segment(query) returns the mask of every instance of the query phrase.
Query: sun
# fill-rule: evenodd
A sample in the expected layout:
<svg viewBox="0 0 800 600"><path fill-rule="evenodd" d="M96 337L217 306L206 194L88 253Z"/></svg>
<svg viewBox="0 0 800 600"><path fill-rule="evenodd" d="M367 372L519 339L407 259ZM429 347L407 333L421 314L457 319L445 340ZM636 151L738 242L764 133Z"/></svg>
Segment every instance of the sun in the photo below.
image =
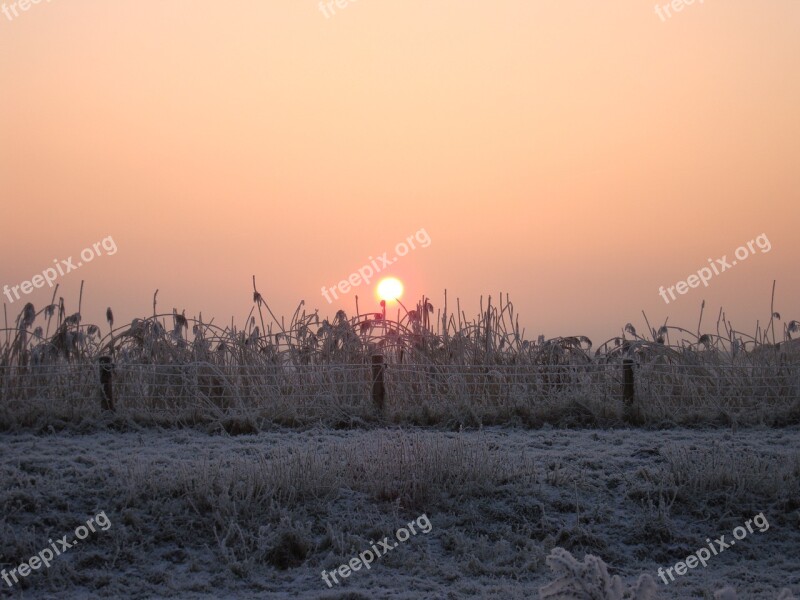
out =
<svg viewBox="0 0 800 600"><path fill-rule="evenodd" d="M380 281L377 286L377 294L380 299L388 302L393 301L402 296L403 290L403 284L399 279L392 277L387 277Z"/></svg>

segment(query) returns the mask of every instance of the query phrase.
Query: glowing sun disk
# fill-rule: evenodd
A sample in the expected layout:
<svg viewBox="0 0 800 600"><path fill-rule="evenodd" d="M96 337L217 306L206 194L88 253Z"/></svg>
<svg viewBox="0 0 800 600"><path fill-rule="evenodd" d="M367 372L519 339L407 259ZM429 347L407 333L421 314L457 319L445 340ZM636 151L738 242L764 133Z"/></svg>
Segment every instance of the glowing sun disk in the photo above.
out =
<svg viewBox="0 0 800 600"><path fill-rule="evenodd" d="M387 302L392 301L402 296L403 290L403 283L398 279L391 276L380 281L377 286L377 293L380 299L387 301Z"/></svg>

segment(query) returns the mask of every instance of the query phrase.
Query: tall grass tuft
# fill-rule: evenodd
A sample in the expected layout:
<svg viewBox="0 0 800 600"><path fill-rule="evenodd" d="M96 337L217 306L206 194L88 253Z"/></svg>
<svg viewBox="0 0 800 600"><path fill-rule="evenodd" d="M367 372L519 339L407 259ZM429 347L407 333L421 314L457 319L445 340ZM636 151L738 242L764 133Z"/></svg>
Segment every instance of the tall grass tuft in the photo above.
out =
<svg viewBox="0 0 800 600"><path fill-rule="evenodd" d="M82 321L80 310L68 316L63 297L38 310L27 303L11 328L6 326L0 341L0 426L65 427L96 413L98 357L111 356L115 364L116 424L198 425L232 433L248 433L273 424L299 426L320 422L339 427L400 423L457 427L501 424L612 425L623 421L621 365L627 358L635 361L638 413L642 423L715 423L728 426L755 424L787 425L800 422L800 340L795 339L800 323L794 319L779 329L780 314L772 310L768 326L749 335L733 327L721 310L714 327L703 331L701 314L696 331L665 324L653 329L644 314L644 334L628 323L619 334L595 348L587 336L526 339L509 296L481 301L481 313L469 320L459 306L450 313L446 292L440 309L425 297L393 319L378 311L348 315L341 309L330 319L306 311L302 301L288 322L275 316L253 281L253 307L242 325L219 326L174 308L170 314L157 312L157 290L153 298L153 315L116 327L111 307L106 312L108 331ZM373 354L385 356L388 398L382 411L376 411L370 399L370 365Z"/></svg>

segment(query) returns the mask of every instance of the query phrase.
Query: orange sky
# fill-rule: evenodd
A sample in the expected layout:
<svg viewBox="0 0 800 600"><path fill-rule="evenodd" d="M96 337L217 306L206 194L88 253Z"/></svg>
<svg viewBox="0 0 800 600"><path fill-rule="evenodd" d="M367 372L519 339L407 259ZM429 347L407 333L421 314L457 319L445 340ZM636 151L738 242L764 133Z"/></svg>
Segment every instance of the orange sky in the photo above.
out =
<svg viewBox="0 0 800 600"><path fill-rule="evenodd" d="M119 250L58 279L69 306L75 310L81 278L85 283L84 321L103 323L105 306L113 307L119 323L150 313L153 290L159 288L159 309L243 323L252 303L251 275L275 312L289 317L300 300L326 314L375 302L364 284L330 305L321 295L322 286L330 287L423 227L431 238L429 247L415 249L385 271L406 281L408 300L426 293L439 308L444 288L472 315L482 294L510 293L530 337L587 334L598 344L630 321L642 329L642 309L654 325L666 319L693 330L704 298L709 329L721 304L737 327L752 333L756 320L768 318L772 280L778 280L776 309L787 319L800 319L798 198L800 187L800 4L796 0L696 2L662 22L649 2L402 0L357 0L327 19L313 0L218 1L44 0L10 20L0 12L0 286L17 284L110 235ZM674 284L763 233L772 246L665 305L658 288ZM15 317L25 301L46 305L52 292L46 286L7 306Z"/></svg>

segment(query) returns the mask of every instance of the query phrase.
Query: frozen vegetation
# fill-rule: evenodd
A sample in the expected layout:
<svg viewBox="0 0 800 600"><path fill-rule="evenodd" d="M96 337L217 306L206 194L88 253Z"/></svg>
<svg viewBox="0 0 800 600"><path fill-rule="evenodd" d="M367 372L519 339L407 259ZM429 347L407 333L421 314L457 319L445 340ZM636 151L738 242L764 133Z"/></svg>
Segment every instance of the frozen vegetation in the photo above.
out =
<svg viewBox="0 0 800 600"><path fill-rule="evenodd" d="M55 559L49 569L33 572L12 588L4 584L0 596L36 598L403 598L587 598L715 598L733 598L729 585L743 598L788 599L800 589L800 429L611 430L489 428L459 431L408 429L333 430L325 428L265 431L254 435L232 436L193 429L104 431L96 423L82 431L6 432L0 438L1 478L0 562L9 570L102 510L113 524ZM431 532L413 537L330 590L320 572L331 571L424 512L432 522ZM770 525L665 586L656 569L669 567L726 533L762 512Z"/></svg>
<svg viewBox="0 0 800 600"><path fill-rule="evenodd" d="M396 322L376 313L337 314L331 322L299 308L288 323L274 319L254 285L254 307L243 329L216 326L178 313L151 316L117 328L109 308L107 333L65 310L63 300L37 310L29 303L0 337L0 598L321 598L345 600L380 598L457 600L465 598L598 600L716 598L787 600L800 593L800 378L799 321L782 324L778 312L749 336L732 327L722 312L710 328L700 318L696 332L665 324L640 334L631 324L597 348L584 336L526 341L510 301L489 302L472 322L446 302L436 311L426 298ZM321 573L335 570L424 513L432 530L415 536L329 587ZM106 515L112 527L91 532L44 568L29 559L100 515ZM731 542L737 529L745 535L716 555L704 556L721 535ZM690 565L690 555L702 556L705 566Z"/></svg>

